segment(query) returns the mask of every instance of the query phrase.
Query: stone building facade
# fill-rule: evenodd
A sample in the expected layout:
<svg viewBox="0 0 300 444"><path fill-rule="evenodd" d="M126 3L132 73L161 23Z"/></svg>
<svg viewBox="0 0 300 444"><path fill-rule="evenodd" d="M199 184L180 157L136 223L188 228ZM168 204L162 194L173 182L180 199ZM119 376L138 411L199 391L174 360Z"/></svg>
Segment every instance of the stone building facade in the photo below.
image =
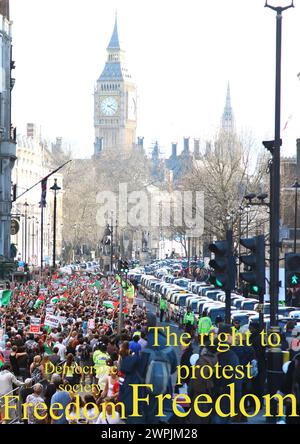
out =
<svg viewBox="0 0 300 444"><path fill-rule="evenodd" d="M19 229L17 233L11 237L12 243L16 245L17 251L17 259L33 265L40 265L41 249L41 210L40 206L41 196L41 184L39 184L29 191L22 195L27 190L39 181L57 167L56 160L52 153L52 145L41 138L40 131L36 124L29 123L27 126L27 135L17 135L17 158L13 172L12 179L14 184L16 184L16 192L17 200L13 203L12 216L15 221L15 225L19 225ZM47 183L46 202L46 206L43 212L43 252L44 264L52 264L53 236L53 192L49 189L54 183L56 177L58 186L62 189L57 195L57 217L56 240L56 250L57 258L60 258L62 250L62 242L63 210L62 206L63 198L63 175L59 172L48 179Z"/></svg>
<svg viewBox="0 0 300 444"><path fill-rule="evenodd" d="M6 260L11 258L11 195L12 191L11 180L12 171L16 157L16 130L12 127L11 118L11 94L14 83L11 73L14 68L14 63L12 59L12 45L11 28L12 24L9 14L9 0L0 0L0 259Z"/></svg>

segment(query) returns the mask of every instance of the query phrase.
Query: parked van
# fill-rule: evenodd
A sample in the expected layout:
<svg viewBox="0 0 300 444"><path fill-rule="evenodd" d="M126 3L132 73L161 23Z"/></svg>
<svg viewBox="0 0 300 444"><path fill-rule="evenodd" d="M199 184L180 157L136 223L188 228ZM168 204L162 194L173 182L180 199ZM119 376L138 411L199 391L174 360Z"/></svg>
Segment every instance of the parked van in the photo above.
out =
<svg viewBox="0 0 300 444"><path fill-rule="evenodd" d="M214 290L216 289L212 290L206 291L205 297L206 296L212 300L213 300L217 301L218 299L217 300L218 295L223 295L221 294L225 293L219 290Z"/></svg>
<svg viewBox="0 0 300 444"><path fill-rule="evenodd" d="M245 298L241 296L240 298L236 299L233 300L232 305L236 307L238 311L239 310L241 309L242 302L247 298Z"/></svg>
<svg viewBox="0 0 300 444"><path fill-rule="evenodd" d="M257 305L258 301L257 299L244 298L246 299L242 302L241 307L242 310L254 310L255 305Z"/></svg>
<svg viewBox="0 0 300 444"><path fill-rule="evenodd" d="M180 285L179 286L185 289L188 289L188 285L191 281L191 279L181 278L177 278L179 279L176 279L172 282L176 285Z"/></svg>
<svg viewBox="0 0 300 444"><path fill-rule="evenodd" d="M244 310L237 310L231 313L231 320L232 322L236 320L238 320L239 321L241 326L247 325L249 321L250 316L254 316L258 314L254 311Z"/></svg>
<svg viewBox="0 0 300 444"><path fill-rule="evenodd" d="M223 321L225 321L225 306L223 303L222 305L216 304L210 304L207 308L207 313L208 315L211 319L213 324L214 324L217 317L218 316L222 317ZM231 307L231 312L233 312L236 310L235 307ZM203 312L206 307L205 304L203 310Z"/></svg>
<svg viewBox="0 0 300 444"><path fill-rule="evenodd" d="M203 307L205 304L207 308L208 305L216 304L216 302L211 300L207 298L207 300L202 300L197 303L197 311L196 311L199 316L201 316L203 311ZM219 303L219 305L222 305L222 303Z"/></svg>
<svg viewBox="0 0 300 444"><path fill-rule="evenodd" d="M210 290L214 290L215 288L214 286L210 285L205 284L207 285L199 287L198 288L198 295L204 296L206 291Z"/></svg>

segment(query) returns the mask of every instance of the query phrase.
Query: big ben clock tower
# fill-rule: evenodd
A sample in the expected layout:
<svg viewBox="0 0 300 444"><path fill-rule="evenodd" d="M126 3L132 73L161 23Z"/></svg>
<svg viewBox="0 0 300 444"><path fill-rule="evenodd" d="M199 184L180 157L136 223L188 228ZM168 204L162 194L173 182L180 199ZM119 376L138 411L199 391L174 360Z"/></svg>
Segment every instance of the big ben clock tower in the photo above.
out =
<svg viewBox="0 0 300 444"><path fill-rule="evenodd" d="M120 47L117 22L117 15L111 39L107 48L107 59L103 70L97 82L94 95L94 117L95 135L94 154L97 158L103 151L111 149L126 152L131 151L136 139L137 111L137 99L136 86L133 82L125 64L124 52Z"/></svg>

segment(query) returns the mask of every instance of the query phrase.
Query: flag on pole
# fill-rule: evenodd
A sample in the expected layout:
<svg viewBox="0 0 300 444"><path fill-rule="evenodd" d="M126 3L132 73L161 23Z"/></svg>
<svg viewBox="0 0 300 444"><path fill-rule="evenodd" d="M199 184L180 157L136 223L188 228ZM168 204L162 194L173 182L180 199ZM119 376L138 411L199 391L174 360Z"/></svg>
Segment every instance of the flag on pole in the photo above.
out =
<svg viewBox="0 0 300 444"><path fill-rule="evenodd" d="M287 127L289 122L292 118L294 116L290 115L289 116L287 120L283 129L283 132Z"/></svg>
<svg viewBox="0 0 300 444"><path fill-rule="evenodd" d="M4 364L5 362L4 358L0 353L0 370L1 368Z"/></svg>
<svg viewBox="0 0 300 444"><path fill-rule="evenodd" d="M0 290L0 307L5 307L9 305L11 299L12 293L12 291L10 290Z"/></svg>
<svg viewBox="0 0 300 444"><path fill-rule="evenodd" d="M37 309L45 302L45 298L44 295L41 294L36 301L33 308L36 309Z"/></svg>

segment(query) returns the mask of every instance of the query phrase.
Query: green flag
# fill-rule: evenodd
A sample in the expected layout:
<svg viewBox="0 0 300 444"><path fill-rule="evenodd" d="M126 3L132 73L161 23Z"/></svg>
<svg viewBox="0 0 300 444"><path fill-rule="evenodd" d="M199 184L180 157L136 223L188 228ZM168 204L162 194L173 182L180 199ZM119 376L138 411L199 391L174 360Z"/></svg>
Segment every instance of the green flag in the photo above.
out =
<svg viewBox="0 0 300 444"><path fill-rule="evenodd" d="M10 290L0 290L0 305L1 307L5 307L9 305L11 299L12 293L12 291Z"/></svg>
<svg viewBox="0 0 300 444"><path fill-rule="evenodd" d="M68 299L64 296L59 295L52 297L50 301L51 304L54 304L58 302L62 302L67 300Z"/></svg>
<svg viewBox="0 0 300 444"><path fill-rule="evenodd" d="M96 280L93 285L99 290L101 288L101 284L100 281Z"/></svg>
<svg viewBox="0 0 300 444"><path fill-rule="evenodd" d="M38 309L45 301L45 297L42 295L40 295L36 301L33 307L34 309Z"/></svg>
<svg viewBox="0 0 300 444"><path fill-rule="evenodd" d="M103 304L104 307L114 309L114 306L112 301L104 301Z"/></svg>

